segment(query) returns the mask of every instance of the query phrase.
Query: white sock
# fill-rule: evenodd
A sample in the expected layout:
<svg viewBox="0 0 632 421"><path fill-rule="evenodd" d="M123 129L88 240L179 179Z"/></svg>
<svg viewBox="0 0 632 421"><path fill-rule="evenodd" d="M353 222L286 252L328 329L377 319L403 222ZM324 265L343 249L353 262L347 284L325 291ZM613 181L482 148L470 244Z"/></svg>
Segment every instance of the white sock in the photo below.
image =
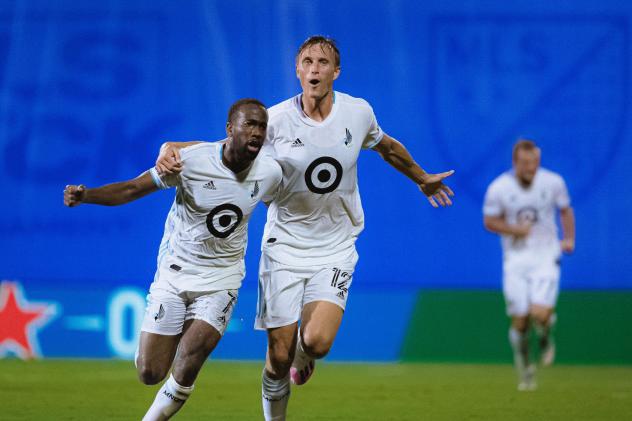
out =
<svg viewBox="0 0 632 421"><path fill-rule="evenodd" d="M522 373L528 365L528 334L525 332L524 334L520 332L512 327L509 331L509 339L511 346L513 350L514 358L514 364L519 373Z"/></svg>
<svg viewBox="0 0 632 421"><path fill-rule="evenodd" d="M289 372L283 379L277 380L268 377L267 372L264 367L262 378L262 402L264 417L265 421L285 421L288 402L290 395L290 389Z"/></svg>
<svg viewBox="0 0 632 421"><path fill-rule="evenodd" d="M175 380L171 374L170 376L158 392L154 401L142 420L145 421L158 421L167 420L177 412L183 405L193 390L194 385L187 387L179 385Z"/></svg>

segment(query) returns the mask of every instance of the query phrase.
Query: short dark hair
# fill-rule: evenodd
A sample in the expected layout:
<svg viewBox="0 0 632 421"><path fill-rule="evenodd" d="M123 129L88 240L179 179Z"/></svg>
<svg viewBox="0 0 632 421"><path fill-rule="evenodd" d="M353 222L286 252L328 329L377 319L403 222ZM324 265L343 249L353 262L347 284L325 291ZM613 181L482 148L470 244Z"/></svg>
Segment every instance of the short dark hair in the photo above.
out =
<svg viewBox="0 0 632 421"><path fill-rule="evenodd" d="M518 151L522 150L529 151L539 151L538 147L534 141L524 138L519 138L516 142L513 147L512 154L512 158L514 161L517 157Z"/></svg>
<svg viewBox="0 0 632 421"><path fill-rule="evenodd" d="M340 54L336 42L333 38L321 35L313 35L308 38L302 43L297 52L296 57L297 61L303 50L310 47L314 45L325 45L329 47L334 53L334 58L335 66L340 68Z"/></svg>
<svg viewBox="0 0 632 421"><path fill-rule="evenodd" d="M260 100L253 98L243 98L233 103L230 108L228 112L228 117L227 122L231 122L235 114L242 106L249 105L256 105L266 109L266 107Z"/></svg>

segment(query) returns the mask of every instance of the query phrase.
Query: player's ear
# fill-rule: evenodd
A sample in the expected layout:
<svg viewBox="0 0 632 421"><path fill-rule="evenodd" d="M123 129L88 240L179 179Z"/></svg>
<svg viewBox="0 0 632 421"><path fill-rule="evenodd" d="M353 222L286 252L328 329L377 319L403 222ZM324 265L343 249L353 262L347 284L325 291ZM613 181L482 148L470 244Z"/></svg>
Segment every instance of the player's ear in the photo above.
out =
<svg viewBox="0 0 632 421"><path fill-rule="evenodd" d="M341 68L340 67L336 67L335 71L334 72L334 78L332 79L336 80L339 76L341 71Z"/></svg>
<svg viewBox="0 0 632 421"><path fill-rule="evenodd" d="M232 137L232 129L233 127L231 122L230 121L226 123L226 131L227 137Z"/></svg>

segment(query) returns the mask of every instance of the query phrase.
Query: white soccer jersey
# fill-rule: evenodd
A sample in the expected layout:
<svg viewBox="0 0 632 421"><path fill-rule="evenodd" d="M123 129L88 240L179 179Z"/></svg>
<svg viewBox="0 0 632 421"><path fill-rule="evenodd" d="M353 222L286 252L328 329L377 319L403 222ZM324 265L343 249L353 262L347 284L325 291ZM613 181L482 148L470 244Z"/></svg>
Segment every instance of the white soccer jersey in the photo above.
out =
<svg viewBox="0 0 632 421"><path fill-rule="evenodd" d="M488 188L484 201L483 212L485 216L497 216L504 215L506 222L512 225L531 221L532 225L529 235L523 239L517 240L511 235L501 235L502 248L505 255L523 251L530 251L555 250L559 252L558 228L556 222L556 210L570 206L570 198L563 178L559 175L541 167L537 172L529 189L522 187L512 171L505 172L495 179Z"/></svg>
<svg viewBox="0 0 632 421"><path fill-rule="evenodd" d="M247 241L247 225L252 212L260 200L269 201L276 192L281 180L281 168L272 158L260 154L249 168L236 174L222 163L223 142L197 144L180 150L184 170L178 175L159 175L154 167L150 171L155 183L161 188L176 187L176 197L167 217L158 258L158 271L167 269L176 272L174 277L180 290L197 291L239 288L245 273L244 257Z"/></svg>
<svg viewBox="0 0 632 421"><path fill-rule="evenodd" d="M380 142L383 136L372 109L366 101L335 91L333 109L323 122L316 122L305 115L301 107L301 95L296 96L270 108L267 138L263 148L281 165L283 172L283 182L278 194L269 207L261 250L278 262L293 266L309 266L356 259L355 242L364 225L364 216L357 183L357 161L361 148L371 148Z"/></svg>

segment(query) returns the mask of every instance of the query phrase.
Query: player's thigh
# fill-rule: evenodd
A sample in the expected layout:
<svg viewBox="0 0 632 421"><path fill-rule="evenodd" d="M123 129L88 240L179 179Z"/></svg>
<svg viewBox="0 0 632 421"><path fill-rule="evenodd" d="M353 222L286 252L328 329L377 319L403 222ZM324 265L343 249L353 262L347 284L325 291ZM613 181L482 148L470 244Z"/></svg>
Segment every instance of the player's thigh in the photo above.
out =
<svg viewBox="0 0 632 421"><path fill-rule="evenodd" d="M178 345L180 338L180 334L176 335L163 335L141 331L138 354L136 357L136 365L139 373L149 373L162 378L171 367Z"/></svg>
<svg viewBox="0 0 632 421"><path fill-rule="evenodd" d="M307 347L314 348L315 353L326 353L332 345L340 326L344 312L340 306L327 301L312 301L303 307L301 322L301 335L304 343Z"/></svg>
<svg viewBox="0 0 632 421"><path fill-rule="evenodd" d="M218 330L205 321L196 319L190 319L185 322L184 333L177 349L177 354L174 361L173 374L176 380L181 384L189 386L194 382L201 368L208 357L220 340L222 336Z"/></svg>
<svg viewBox="0 0 632 421"><path fill-rule="evenodd" d="M163 367L168 369L171 365L183 329L186 312L186 302L167 286L161 286L153 283L147 298L147 305L141 329L137 361L138 368L150 366L154 368Z"/></svg>
<svg viewBox="0 0 632 421"><path fill-rule="evenodd" d="M556 305L559 292L560 268L557 256L548 256L542 258L540 263L533 272L531 276L530 301L531 305L530 312L536 319L542 322L547 321Z"/></svg>
<svg viewBox="0 0 632 421"><path fill-rule="evenodd" d="M195 319L192 319L185 322L184 332L181 339L178 350L178 356L189 354L198 351L209 354L216 346L223 335L214 327L204 321Z"/></svg>
<svg viewBox="0 0 632 421"><path fill-rule="evenodd" d="M525 275L523 267L519 264L510 260L505 262L503 266L503 294L506 306L506 311L507 315L513 318L519 318L529 315L529 291L528 280Z"/></svg>
<svg viewBox="0 0 632 421"><path fill-rule="evenodd" d="M350 263L346 265L343 264L321 270L308 280L305 287L304 302L301 319L301 331L304 342L307 346L318 347L317 352L327 352L336 336L341 323L353 278L354 265Z"/></svg>
<svg viewBox="0 0 632 421"><path fill-rule="evenodd" d="M530 314L531 318L541 324L547 324L555 310L554 307L545 306L534 304L532 304L530 308Z"/></svg>
<svg viewBox="0 0 632 421"><path fill-rule="evenodd" d="M196 294L192 301L187 307L184 330L178 351L178 360L195 355L202 355L206 358L213 351L224 334L232 316L237 300L238 290L212 291L205 294Z"/></svg>

